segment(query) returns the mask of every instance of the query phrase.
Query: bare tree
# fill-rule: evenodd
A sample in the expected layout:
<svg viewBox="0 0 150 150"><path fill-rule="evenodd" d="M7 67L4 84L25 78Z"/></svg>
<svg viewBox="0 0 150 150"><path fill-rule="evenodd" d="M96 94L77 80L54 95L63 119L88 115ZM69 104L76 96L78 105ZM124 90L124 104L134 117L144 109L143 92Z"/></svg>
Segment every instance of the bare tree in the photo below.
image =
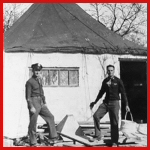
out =
<svg viewBox="0 0 150 150"><path fill-rule="evenodd" d="M7 31L16 21L24 12L28 9L29 5L26 5L26 7L21 7L26 4L20 3L5 3L3 4L3 8L4 12L3 10L4 20L4 31Z"/></svg>
<svg viewBox="0 0 150 150"><path fill-rule="evenodd" d="M143 39L144 36L144 40L147 44L146 39L147 41L147 33L146 29L147 23L147 6L146 4L134 3L127 4L121 3L102 3L104 4L96 3L92 3L90 4L91 8L92 9L88 10L89 12L97 21L102 23L112 31L116 33L122 37L126 38L132 41L139 43L143 45L144 44L142 39Z"/></svg>

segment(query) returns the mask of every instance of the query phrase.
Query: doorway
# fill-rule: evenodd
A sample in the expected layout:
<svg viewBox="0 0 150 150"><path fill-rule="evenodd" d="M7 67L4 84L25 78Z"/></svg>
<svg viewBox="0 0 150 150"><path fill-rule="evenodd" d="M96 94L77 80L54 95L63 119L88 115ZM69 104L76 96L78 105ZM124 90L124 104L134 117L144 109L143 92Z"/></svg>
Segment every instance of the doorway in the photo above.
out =
<svg viewBox="0 0 150 150"><path fill-rule="evenodd" d="M124 84L128 100L130 109L133 116L133 120L139 123L141 122L146 123L147 123L147 84L147 62L146 60L142 60L124 59L120 59L120 77L122 80ZM122 118L126 117L125 116L125 109L124 104L122 104L123 106L121 111L122 113ZM126 118L129 119L130 115Z"/></svg>

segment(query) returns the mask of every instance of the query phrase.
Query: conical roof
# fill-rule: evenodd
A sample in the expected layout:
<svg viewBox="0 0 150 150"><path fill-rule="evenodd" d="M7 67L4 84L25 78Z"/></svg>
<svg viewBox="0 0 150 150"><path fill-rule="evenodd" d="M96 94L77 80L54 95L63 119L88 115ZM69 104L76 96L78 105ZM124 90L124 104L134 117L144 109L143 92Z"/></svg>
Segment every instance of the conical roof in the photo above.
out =
<svg viewBox="0 0 150 150"><path fill-rule="evenodd" d="M55 52L68 53L75 53L98 54L102 54L106 53L113 54L124 54L143 55L147 55L147 49L134 43L127 40L123 40L123 38L109 30L102 24L98 22L94 19L81 8L76 4L64 4L58 3L56 4L50 3L46 4L33 4L14 24L5 34L4 42L4 46L5 52L23 52L46 53L51 53Z"/></svg>

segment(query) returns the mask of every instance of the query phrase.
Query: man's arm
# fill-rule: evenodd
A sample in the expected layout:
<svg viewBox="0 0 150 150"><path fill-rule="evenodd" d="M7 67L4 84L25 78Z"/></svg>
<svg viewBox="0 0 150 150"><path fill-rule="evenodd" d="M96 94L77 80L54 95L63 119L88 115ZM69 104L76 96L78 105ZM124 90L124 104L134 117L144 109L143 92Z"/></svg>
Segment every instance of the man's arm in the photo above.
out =
<svg viewBox="0 0 150 150"><path fill-rule="evenodd" d="M25 95L26 93L26 98L28 105L29 109L33 107L33 105L31 99L31 92L32 88L30 83L28 81L26 84L26 91Z"/></svg>
<svg viewBox="0 0 150 150"><path fill-rule="evenodd" d="M103 81L101 88L99 92L95 101L95 105L103 95L104 94L106 90L105 89L105 82Z"/></svg>
<svg viewBox="0 0 150 150"><path fill-rule="evenodd" d="M94 105L98 102L101 97L102 97L106 90L105 87L105 82L103 81L101 88L94 102L90 103L90 108L92 109Z"/></svg>

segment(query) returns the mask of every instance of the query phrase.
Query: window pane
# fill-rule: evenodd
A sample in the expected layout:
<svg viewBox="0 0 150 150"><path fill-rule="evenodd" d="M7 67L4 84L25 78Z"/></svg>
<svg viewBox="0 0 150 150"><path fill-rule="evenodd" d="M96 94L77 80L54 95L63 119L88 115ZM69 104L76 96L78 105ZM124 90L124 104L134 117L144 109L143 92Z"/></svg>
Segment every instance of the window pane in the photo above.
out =
<svg viewBox="0 0 150 150"><path fill-rule="evenodd" d="M42 80L43 86L62 86L66 87L73 86L79 86L79 72L78 68L65 67L63 68L43 68L41 72L42 74L41 73L42 77ZM29 68L29 77L32 77L32 70L33 69Z"/></svg>
<svg viewBox="0 0 150 150"><path fill-rule="evenodd" d="M42 80L43 86L45 86L49 85L49 77L48 70L43 70L42 73Z"/></svg>
<svg viewBox="0 0 150 150"><path fill-rule="evenodd" d="M77 70L75 71L69 71L69 85L72 86L78 86L79 85L78 78L78 71Z"/></svg>
<svg viewBox="0 0 150 150"><path fill-rule="evenodd" d="M60 71L60 86L68 86L68 71Z"/></svg>
<svg viewBox="0 0 150 150"><path fill-rule="evenodd" d="M53 86L57 86L58 84L58 71L56 70L51 70L50 72L49 70L50 78L50 85Z"/></svg>

